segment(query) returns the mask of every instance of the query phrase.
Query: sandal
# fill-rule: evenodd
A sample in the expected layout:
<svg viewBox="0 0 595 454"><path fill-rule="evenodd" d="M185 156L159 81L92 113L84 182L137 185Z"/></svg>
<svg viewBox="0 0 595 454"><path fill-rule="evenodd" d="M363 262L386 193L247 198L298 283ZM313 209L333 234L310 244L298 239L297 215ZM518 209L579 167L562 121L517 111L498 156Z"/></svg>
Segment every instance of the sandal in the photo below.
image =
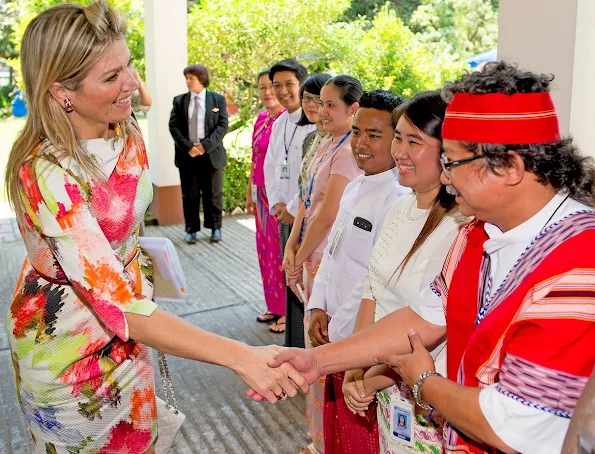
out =
<svg viewBox="0 0 595 454"><path fill-rule="evenodd" d="M258 315L256 319L257 321L263 323L276 322L281 316L272 313L268 311L264 312L266 313L260 314Z"/></svg>
<svg viewBox="0 0 595 454"><path fill-rule="evenodd" d="M269 325L269 329L271 332L278 333L284 333L286 329L286 321L285 317L279 317L279 318L276 322Z"/></svg>

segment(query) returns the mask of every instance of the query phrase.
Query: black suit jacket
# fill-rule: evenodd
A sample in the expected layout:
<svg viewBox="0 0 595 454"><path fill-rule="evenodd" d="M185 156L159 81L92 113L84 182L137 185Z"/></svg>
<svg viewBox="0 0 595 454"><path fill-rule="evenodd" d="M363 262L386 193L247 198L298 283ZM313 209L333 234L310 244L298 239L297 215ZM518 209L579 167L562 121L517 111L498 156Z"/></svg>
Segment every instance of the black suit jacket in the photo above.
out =
<svg viewBox="0 0 595 454"><path fill-rule="evenodd" d="M225 99L222 95L206 90L205 107L205 138L200 141L210 159L212 164L215 169L223 168L227 162L227 155L222 140L228 129L228 118ZM173 107L170 115L169 128L175 143L175 167L194 165L200 161L190 156L187 152L194 146L189 137L189 127L188 110L191 97L191 92L176 96L173 100Z"/></svg>

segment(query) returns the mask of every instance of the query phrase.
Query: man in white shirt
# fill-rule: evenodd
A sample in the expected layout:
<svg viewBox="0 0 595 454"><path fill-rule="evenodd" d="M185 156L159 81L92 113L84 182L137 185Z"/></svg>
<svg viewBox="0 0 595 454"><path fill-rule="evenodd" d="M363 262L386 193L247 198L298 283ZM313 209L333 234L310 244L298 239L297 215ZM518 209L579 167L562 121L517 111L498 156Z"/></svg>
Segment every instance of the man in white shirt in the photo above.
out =
<svg viewBox="0 0 595 454"><path fill-rule="evenodd" d="M223 168L227 162L227 155L222 140L228 129L228 118L225 99L221 94L206 90L209 84L208 69L201 65L191 65L183 70L189 92L174 98L169 123L169 129L175 143L175 165L179 168L180 175L186 235L185 239L188 244L196 244L196 233L201 229L200 214L201 195L204 215L204 227L211 229L211 242L219 242L221 238L223 200L222 196L223 178Z"/></svg>
<svg viewBox="0 0 595 454"><path fill-rule="evenodd" d="M395 126L392 113L403 101L401 97L383 89L363 93L359 102L360 106L353 121L351 140L351 149L358 165L365 173L352 181L346 188L341 199L339 211L329 235L329 241L318 271L308 305L310 313L309 335L314 346L336 341L352 334L367 274L367 269L373 247L383 224L385 216L399 197L412 191L398 184L398 172L390 150Z"/></svg>
<svg viewBox="0 0 595 454"><path fill-rule="evenodd" d="M595 167L592 159L581 156L570 138L561 140L555 111L549 92L551 76L522 71L502 61L482 73L471 73L443 90L450 100L443 126L443 181L456 196L464 215L476 215L476 220L465 226L453 244L440 275L413 306L394 312L370 327L342 341L305 352L294 350L283 352L272 364L290 361L310 382L320 375L356 367L369 367L375 360L392 365L406 383L411 386L419 407L440 412L448 421L445 438L447 452L488 453L497 450L507 453L560 453L569 422L595 364L595 255L592 248L595 241ZM448 345L447 378L437 375L428 348L444 340L445 333Z"/></svg>
<svg viewBox="0 0 595 454"><path fill-rule="evenodd" d="M276 214L280 226L281 253L283 254L296 215L299 207L299 195L298 180L302 159L302 145L307 134L316 129L315 125L298 125L302 112L300 94L300 85L307 76L306 68L293 59L288 59L277 63L271 67L269 76L273 84L273 90L281 105L286 109L273 124L271 135L264 165L265 186L271 214ZM292 319L300 320L300 317L291 317L296 311L303 319L303 305L288 286L287 289L286 345L294 347L304 347L303 323L293 327Z"/></svg>

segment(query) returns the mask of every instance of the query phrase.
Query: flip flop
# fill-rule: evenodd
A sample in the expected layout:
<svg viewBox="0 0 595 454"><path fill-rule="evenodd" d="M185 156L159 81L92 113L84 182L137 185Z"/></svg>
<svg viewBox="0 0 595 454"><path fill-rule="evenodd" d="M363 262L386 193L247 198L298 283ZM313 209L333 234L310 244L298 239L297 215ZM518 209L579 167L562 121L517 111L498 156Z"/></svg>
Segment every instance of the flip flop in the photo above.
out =
<svg viewBox="0 0 595 454"><path fill-rule="evenodd" d="M276 322L269 325L269 329L271 332L278 333L284 333L286 329L286 321L281 321L283 322L276 321Z"/></svg>
<svg viewBox="0 0 595 454"><path fill-rule="evenodd" d="M276 322L281 316L272 313L268 311L266 313L260 314L256 317L256 320L261 323L265 323Z"/></svg>

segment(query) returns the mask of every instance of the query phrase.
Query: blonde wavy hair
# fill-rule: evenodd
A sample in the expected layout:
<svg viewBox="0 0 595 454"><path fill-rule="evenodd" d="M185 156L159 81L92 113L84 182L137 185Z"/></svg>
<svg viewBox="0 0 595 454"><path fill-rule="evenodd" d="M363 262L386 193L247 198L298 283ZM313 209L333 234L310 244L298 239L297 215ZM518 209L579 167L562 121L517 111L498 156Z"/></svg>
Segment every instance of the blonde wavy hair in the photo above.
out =
<svg viewBox="0 0 595 454"><path fill-rule="evenodd" d="M126 32L126 21L104 0L99 0L85 7L77 4L63 4L52 7L39 14L27 26L21 44L21 69L28 100L28 115L23 129L12 146L8 160L5 176L6 191L19 223L23 226L24 201L21 195L19 172L23 164L32 156L41 140L47 139L59 155L52 158L60 160L70 158L76 162L88 181L105 179L96 162L84 151L73 125L63 107L49 92L55 81L72 91L78 90L82 81L109 45L118 39L122 39ZM124 138L132 136L137 144L141 138L130 118L116 124Z"/></svg>

